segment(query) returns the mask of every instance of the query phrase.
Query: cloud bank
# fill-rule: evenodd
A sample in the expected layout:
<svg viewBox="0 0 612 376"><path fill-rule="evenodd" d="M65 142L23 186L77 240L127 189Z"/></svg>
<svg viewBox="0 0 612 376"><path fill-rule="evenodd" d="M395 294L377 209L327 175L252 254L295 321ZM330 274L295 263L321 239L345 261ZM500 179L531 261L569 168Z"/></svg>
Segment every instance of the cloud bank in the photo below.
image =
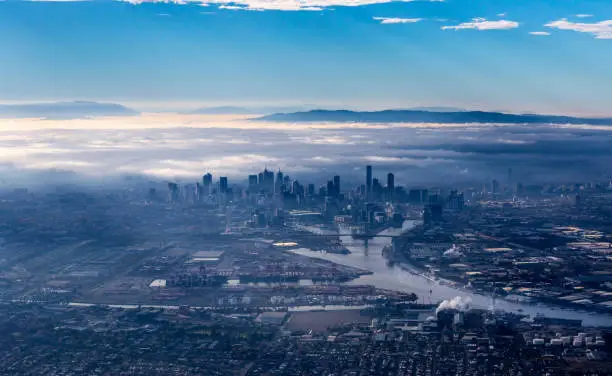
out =
<svg viewBox="0 0 612 376"><path fill-rule="evenodd" d="M545 25L547 27L562 30L568 30L577 32L590 34L597 39L612 39L612 20L607 20L599 22L593 23L577 23L569 21L566 19L556 20Z"/></svg>
<svg viewBox="0 0 612 376"><path fill-rule="evenodd" d="M612 127L573 126L460 124L447 125L427 124L342 124L310 123L304 124L255 122L203 116L145 114L137 117L64 120L13 119L0 121L0 189L15 186L46 183L41 174L50 176L55 181L71 176L71 182L78 178L85 182L129 175L194 182L207 170L228 176L233 182L240 181L267 164L269 168L281 168L291 175L317 184L340 172L348 184L363 181L365 164L374 164L376 177L384 176L388 172L395 172L397 184L433 186L464 183L477 186L493 178L504 179L509 166L513 168L516 178L525 183L589 181L603 176L612 164Z"/></svg>

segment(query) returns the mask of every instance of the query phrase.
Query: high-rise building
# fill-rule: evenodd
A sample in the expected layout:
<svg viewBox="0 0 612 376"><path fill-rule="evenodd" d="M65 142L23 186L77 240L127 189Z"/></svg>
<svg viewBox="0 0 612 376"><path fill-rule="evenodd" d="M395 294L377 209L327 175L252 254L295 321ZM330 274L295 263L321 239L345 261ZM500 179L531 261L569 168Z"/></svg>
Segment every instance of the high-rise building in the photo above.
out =
<svg viewBox="0 0 612 376"><path fill-rule="evenodd" d="M202 202L204 199L203 186L198 182L197 184L196 182L195 192L195 196L196 202Z"/></svg>
<svg viewBox="0 0 612 376"><path fill-rule="evenodd" d="M376 199L380 199L380 198L383 193L383 188L378 179L374 178L372 181L372 185L371 190L370 197Z"/></svg>
<svg viewBox="0 0 612 376"><path fill-rule="evenodd" d="M366 195L369 200L372 196L372 166L367 164L366 169Z"/></svg>
<svg viewBox="0 0 612 376"><path fill-rule="evenodd" d="M168 200L172 202L174 202L178 201L180 197L179 194L179 188L177 184L176 183L168 182L168 189L169 191L168 196Z"/></svg>
<svg viewBox="0 0 612 376"><path fill-rule="evenodd" d="M283 173L279 170L276 175L276 178L274 188L275 193L281 193L283 188L282 188L284 183L283 181L284 177Z"/></svg>
<svg viewBox="0 0 612 376"><path fill-rule="evenodd" d="M208 173L207 173L203 176L202 181L203 189L203 193L207 195L208 193L209 195L210 191L212 184L213 179L212 174Z"/></svg>
<svg viewBox="0 0 612 376"><path fill-rule="evenodd" d="M334 181L332 180L328 180L326 188L327 196L332 197L336 196L335 195L335 190Z"/></svg>
<svg viewBox="0 0 612 376"><path fill-rule="evenodd" d="M389 198L393 198L395 191L394 178L394 174L392 173L388 173L387 176L387 193Z"/></svg>
<svg viewBox="0 0 612 376"><path fill-rule="evenodd" d="M498 194L500 191L500 186L499 182L495 179L492 180L491 193L494 195Z"/></svg>
<svg viewBox="0 0 612 376"><path fill-rule="evenodd" d="M248 176L248 182L249 190L253 191L257 188L258 182L258 176L255 174L253 174Z"/></svg>
<svg viewBox="0 0 612 376"><path fill-rule="evenodd" d="M335 175L333 178L334 190L334 195L335 197L339 197L340 193L340 177L339 175Z"/></svg>
<svg viewBox="0 0 612 376"><path fill-rule="evenodd" d="M314 196L315 192L315 185L311 183L307 185L309 186L308 187L307 190L308 196Z"/></svg>
<svg viewBox="0 0 612 376"><path fill-rule="evenodd" d="M465 202L463 193L459 194L456 190L451 190L451 192L448 198L447 203L447 207L451 210L458 211L462 211L464 207Z"/></svg>
<svg viewBox="0 0 612 376"><path fill-rule="evenodd" d="M228 189L228 178L226 177L220 177L219 183L219 187L220 193L227 193Z"/></svg>
<svg viewBox="0 0 612 376"><path fill-rule="evenodd" d="M268 171L266 167L263 172L263 186L262 188L268 192L273 192L274 190L274 172L269 170Z"/></svg>

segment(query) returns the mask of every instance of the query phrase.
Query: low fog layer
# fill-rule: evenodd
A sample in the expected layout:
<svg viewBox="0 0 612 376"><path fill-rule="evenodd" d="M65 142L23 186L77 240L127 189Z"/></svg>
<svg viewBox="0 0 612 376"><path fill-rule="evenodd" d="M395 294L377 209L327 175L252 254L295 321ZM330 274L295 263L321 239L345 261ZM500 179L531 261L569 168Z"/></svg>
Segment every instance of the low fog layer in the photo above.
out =
<svg viewBox="0 0 612 376"><path fill-rule="evenodd" d="M435 185L478 182L506 176L508 168L512 168L514 177L526 183L586 181L592 179L609 178L612 164L612 127L580 125L562 126L538 125L388 124L270 123L250 121L228 116L176 115L141 115L143 116L72 120L39 120L17 119L0 121L0 140L1 188L67 182L100 182L128 175L134 175L161 180L195 181L207 170L217 176L226 174L234 182L243 181L247 175L263 168L282 169L294 177L319 183L333 174L341 174L344 181L362 182L366 163L374 166L375 176L383 177L386 172L395 172L397 184L420 185Z"/></svg>

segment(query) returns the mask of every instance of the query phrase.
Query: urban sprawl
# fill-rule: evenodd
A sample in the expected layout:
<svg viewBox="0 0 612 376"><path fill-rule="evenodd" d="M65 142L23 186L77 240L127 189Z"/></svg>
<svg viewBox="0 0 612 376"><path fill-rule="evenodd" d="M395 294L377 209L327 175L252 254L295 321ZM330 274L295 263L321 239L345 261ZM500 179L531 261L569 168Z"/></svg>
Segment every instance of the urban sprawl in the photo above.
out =
<svg viewBox="0 0 612 376"><path fill-rule="evenodd" d="M0 194L0 375L448 375L612 375L612 181L600 181L537 185L519 182L511 169L489 182L463 186L415 187L396 184L396 176L390 172L379 178L372 166L366 166L362 183L346 182L337 174L320 186L295 180L281 171L267 170L235 181L207 173L194 184L129 179L114 187L59 186L35 191L20 188Z"/></svg>

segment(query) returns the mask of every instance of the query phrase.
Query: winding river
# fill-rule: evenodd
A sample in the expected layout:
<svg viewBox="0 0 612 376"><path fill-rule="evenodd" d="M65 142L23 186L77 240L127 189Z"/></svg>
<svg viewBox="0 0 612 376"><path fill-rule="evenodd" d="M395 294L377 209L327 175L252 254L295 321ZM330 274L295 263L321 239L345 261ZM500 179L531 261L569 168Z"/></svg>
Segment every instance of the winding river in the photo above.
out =
<svg viewBox="0 0 612 376"><path fill-rule="evenodd" d="M500 299L493 300L492 297L445 285L428 278L406 264L390 266L382 253L384 247L391 244L391 238L385 237L376 237L368 241L367 248L363 240L356 240L351 237L350 232L340 229L340 238L343 244L351 253L347 255L314 251L304 248L294 250L293 252L305 256L323 259L343 265L369 270L372 274L363 276L349 283L359 285L372 285L378 288L416 293L419 297L419 301L434 303L444 299L450 299L456 296L469 297L472 301L473 306L481 308L493 308L511 312L527 314L534 316L538 314L549 317L582 320L584 326L612 326L612 315L596 313L532 303L517 302ZM398 235L414 226L416 221L406 221L402 229L389 229L380 233L386 235ZM330 231L312 227L307 230L317 233L330 233Z"/></svg>

